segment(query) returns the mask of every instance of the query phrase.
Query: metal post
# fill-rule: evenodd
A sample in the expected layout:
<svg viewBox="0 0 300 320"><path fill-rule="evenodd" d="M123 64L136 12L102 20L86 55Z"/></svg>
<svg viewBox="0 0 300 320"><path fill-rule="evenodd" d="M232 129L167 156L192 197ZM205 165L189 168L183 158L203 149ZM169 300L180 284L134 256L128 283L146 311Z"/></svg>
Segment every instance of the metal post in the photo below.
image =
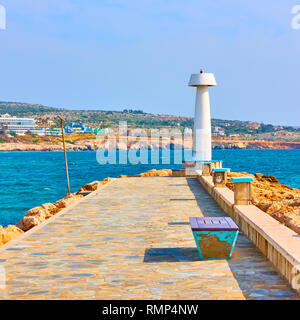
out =
<svg viewBox="0 0 300 320"><path fill-rule="evenodd" d="M63 125L65 121L62 117L58 116L61 122L61 126L62 134L63 145L65 161L66 173L67 183L68 191L67 195L69 195L71 194L70 189L69 177L68 168L67 160L66 147L65 142L64 127Z"/></svg>

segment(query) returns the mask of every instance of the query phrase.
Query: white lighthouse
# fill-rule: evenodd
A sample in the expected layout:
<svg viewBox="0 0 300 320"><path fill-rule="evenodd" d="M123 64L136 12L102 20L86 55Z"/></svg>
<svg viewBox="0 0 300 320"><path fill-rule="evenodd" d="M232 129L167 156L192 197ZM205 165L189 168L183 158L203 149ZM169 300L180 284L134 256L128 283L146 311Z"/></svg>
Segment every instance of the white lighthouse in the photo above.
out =
<svg viewBox="0 0 300 320"><path fill-rule="evenodd" d="M201 69L199 74L192 74L188 85L197 89L196 93L195 112L194 120L193 143L193 160L200 161L211 161L212 157L211 127L210 103L208 86L217 86L214 74L210 73L205 73Z"/></svg>

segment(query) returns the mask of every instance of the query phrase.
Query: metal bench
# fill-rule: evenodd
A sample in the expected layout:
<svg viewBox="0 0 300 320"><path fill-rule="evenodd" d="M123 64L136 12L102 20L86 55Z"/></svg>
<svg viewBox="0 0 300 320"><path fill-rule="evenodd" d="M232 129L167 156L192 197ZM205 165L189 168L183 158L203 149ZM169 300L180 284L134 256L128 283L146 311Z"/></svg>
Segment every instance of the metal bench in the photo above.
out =
<svg viewBox="0 0 300 320"><path fill-rule="evenodd" d="M230 259L235 245L238 234L238 227L230 217L189 217L191 228L197 247L201 260L208 259Z"/></svg>

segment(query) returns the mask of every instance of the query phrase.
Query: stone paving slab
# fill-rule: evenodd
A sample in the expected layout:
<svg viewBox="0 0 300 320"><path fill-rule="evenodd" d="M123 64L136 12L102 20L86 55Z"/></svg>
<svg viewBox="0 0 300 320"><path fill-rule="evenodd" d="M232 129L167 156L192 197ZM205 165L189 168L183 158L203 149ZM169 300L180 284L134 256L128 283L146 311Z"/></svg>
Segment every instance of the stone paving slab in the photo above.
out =
<svg viewBox="0 0 300 320"><path fill-rule="evenodd" d="M196 179L180 177L147 177L117 179L75 205L0 253L0 264L5 267L6 281L0 284L0 299L246 299L299 299L298 295L262 255L243 234L240 234L231 260L218 260L200 261L188 220L189 216L224 216L223 212Z"/></svg>

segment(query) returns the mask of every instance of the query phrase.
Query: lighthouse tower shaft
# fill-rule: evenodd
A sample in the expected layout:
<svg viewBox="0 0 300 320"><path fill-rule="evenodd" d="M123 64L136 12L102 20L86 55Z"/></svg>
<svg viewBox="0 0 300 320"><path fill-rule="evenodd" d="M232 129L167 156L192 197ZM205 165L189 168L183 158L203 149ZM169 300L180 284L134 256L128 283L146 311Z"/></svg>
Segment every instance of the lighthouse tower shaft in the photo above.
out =
<svg viewBox="0 0 300 320"><path fill-rule="evenodd" d="M212 157L211 127L210 99L209 96L208 86L201 86L197 88L196 94L195 111L194 123L193 146L193 158L196 160L207 161L211 161Z"/></svg>
<svg viewBox="0 0 300 320"><path fill-rule="evenodd" d="M201 69L199 74L192 74L190 79L189 86L196 87L196 91L195 114L194 119L193 142L193 156L194 160L201 161L211 161L212 157L211 123L209 89L210 86L216 86L216 81L213 73L204 73Z"/></svg>

